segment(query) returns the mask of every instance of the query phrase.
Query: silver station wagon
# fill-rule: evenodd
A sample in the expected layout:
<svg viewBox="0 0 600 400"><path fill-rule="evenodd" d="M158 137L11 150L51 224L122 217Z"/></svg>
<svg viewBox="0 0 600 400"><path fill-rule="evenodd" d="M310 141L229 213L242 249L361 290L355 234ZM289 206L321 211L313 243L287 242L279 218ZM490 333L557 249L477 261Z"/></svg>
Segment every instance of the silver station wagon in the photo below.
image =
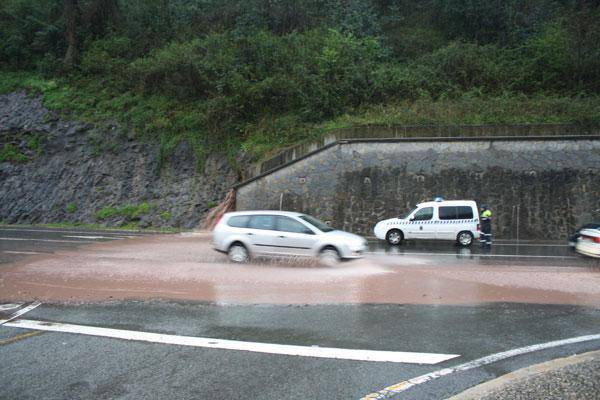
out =
<svg viewBox="0 0 600 400"><path fill-rule="evenodd" d="M361 258L367 247L367 241L360 236L350 233L334 229L313 217L302 213L281 211L249 211L225 213L213 231L213 247L218 251L227 253L231 261L238 263L246 262L253 255L316 256L325 264L332 264L342 259Z"/></svg>

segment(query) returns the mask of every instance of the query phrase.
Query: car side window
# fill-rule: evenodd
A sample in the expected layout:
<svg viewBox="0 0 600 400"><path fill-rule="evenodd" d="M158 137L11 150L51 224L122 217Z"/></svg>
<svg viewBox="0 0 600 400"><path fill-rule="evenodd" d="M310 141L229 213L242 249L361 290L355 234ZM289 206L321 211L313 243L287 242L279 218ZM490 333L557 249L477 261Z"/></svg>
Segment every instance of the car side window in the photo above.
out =
<svg viewBox="0 0 600 400"><path fill-rule="evenodd" d="M235 216L230 218L227 222L227 225L231 227L244 228L248 227L248 222L250 218L249 216Z"/></svg>
<svg viewBox="0 0 600 400"><path fill-rule="evenodd" d="M273 215L252 215L250 219L248 226L250 228L255 229L270 230L274 230L274 225L275 219Z"/></svg>
<svg viewBox="0 0 600 400"><path fill-rule="evenodd" d="M291 218L283 216L278 216L277 219L276 230L281 231L294 233L315 234L310 229L301 223Z"/></svg>
<svg viewBox="0 0 600 400"><path fill-rule="evenodd" d="M453 206L442 206L440 207L439 208L439 219L442 220L451 220L456 219L456 215L457 213L456 211L457 207Z"/></svg>
<svg viewBox="0 0 600 400"><path fill-rule="evenodd" d="M473 219L473 211L472 207L466 206L458 206L457 209L457 219Z"/></svg>
<svg viewBox="0 0 600 400"><path fill-rule="evenodd" d="M433 207L426 207L417 211L413 216L413 220L418 221L431 220L433 217Z"/></svg>

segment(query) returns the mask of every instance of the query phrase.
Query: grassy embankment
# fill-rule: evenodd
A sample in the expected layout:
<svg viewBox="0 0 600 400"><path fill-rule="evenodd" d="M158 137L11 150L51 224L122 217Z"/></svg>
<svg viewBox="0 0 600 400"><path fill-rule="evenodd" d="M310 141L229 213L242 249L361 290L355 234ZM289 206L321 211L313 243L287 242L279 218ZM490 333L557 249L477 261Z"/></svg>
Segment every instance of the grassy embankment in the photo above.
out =
<svg viewBox="0 0 600 400"><path fill-rule="evenodd" d="M258 129L248 134L245 139L228 143L220 143L220 150L229 150L233 158L238 151L244 150L257 160L267 157L288 146L304 141L317 139L322 135L337 129L368 125L460 125L568 123L586 126L598 126L600 119L600 96L521 95L508 93L500 96L485 96L471 91L459 97L434 100L427 96L414 100L358 107L352 111L320 123L292 123L280 122L284 135L275 137ZM0 72L0 93L26 89L29 93L42 95L46 106L66 117L101 125L109 121L117 121L134 131L139 140L158 141L166 158L174 146L181 140L191 140L194 145L193 136L184 134L194 129L194 123L181 135L178 125L194 120L195 109L192 104L156 95L142 95L130 91L122 92L94 80L46 79L33 72L6 72ZM27 162L27 157L9 143L0 150L0 161ZM156 117L162 115L174 115L183 121L178 122L172 117L161 130ZM202 156L206 152L205 143L197 143L196 151ZM37 143L31 140L31 148L35 148Z"/></svg>

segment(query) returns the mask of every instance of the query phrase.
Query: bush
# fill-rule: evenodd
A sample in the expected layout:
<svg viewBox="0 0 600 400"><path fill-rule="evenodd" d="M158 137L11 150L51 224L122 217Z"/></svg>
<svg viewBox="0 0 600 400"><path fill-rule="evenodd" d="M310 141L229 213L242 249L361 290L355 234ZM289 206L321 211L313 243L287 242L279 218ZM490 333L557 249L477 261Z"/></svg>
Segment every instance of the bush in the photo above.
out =
<svg viewBox="0 0 600 400"><path fill-rule="evenodd" d="M18 147L17 147L12 144L5 144L0 151L0 162L16 162L18 163L25 162L28 160L27 156L20 151Z"/></svg>
<svg viewBox="0 0 600 400"><path fill-rule="evenodd" d="M98 74L113 74L117 76L122 75L130 61L131 49L133 45L132 41L125 37L109 36L102 39L96 40L91 43L83 54L80 65L81 71L85 74L91 75Z"/></svg>

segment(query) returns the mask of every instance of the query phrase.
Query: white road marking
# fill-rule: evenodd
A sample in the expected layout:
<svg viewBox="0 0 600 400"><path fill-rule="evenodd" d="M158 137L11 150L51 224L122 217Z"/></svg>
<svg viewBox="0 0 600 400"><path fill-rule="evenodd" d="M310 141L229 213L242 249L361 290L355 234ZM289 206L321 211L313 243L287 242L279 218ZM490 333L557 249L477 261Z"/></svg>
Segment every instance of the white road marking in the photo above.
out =
<svg viewBox="0 0 600 400"><path fill-rule="evenodd" d="M443 369L426 374L404 381L363 397L360 400L376 400L385 399L407 390L413 387L439 378L456 372L468 370L499 361L508 358L532 352L565 345L595 340L600 340L600 334L595 334L548 342L514 349L494 354L452 367Z"/></svg>
<svg viewBox="0 0 600 400"><path fill-rule="evenodd" d="M77 240L66 240L44 239L22 238L10 238L2 237L0 240L13 241L37 241L44 242L65 243L95 243L91 241Z"/></svg>
<svg viewBox="0 0 600 400"><path fill-rule="evenodd" d="M530 258L546 258L569 259L574 259L579 258L572 256L553 256L531 255L507 254L508 255L494 254L482 254L476 253L468 254L454 253L428 253L410 252L396 253L398 254L391 253L369 252L365 252L365 254L380 255L391 256L412 255L429 256L433 256L472 257L482 257L491 258L495 257Z"/></svg>
<svg viewBox="0 0 600 400"><path fill-rule="evenodd" d="M4 253L11 254L23 254L28 255L45 254L49 254L47 253L40 252L26 251L13 251L5 250Z"/></svg>
<svg viewBox="0 0 600 400"><path fill-rule="evenodd" d="M571 247L567 244L536 244L534 243L530 244L518 243L520 244L514 243L499 243L495 242L492 246L508 246L527 247L525 246L532 247Z"/></svg>
<svg viewBox="0 0 600 400"><path fill-rule="evenodd" d="M5 311L18 308L22 306L22 303L6 303L8 304L4 304L0 305L0 311Z"/></svg>
<svg viewBox="0 0 600 400"><path fill-rule="evenodd" d="M23 308L17 311L4 320L0 320L0 325L4 325L24 314L36 308L41 305L41 303L36 301L26 307Z"/></svg>
<svg viewBox="0 0 600 400"><path fill-rule="evenodd" d="M424 364L435 364L460 356L451 354L380 351L334 348L311 346L288 345L238 341L186 336L173 335L87 326L29 320L18 320L4 325L11 327L38 330L79 334L148 342L217 349L234 350L294 356L341 359L363 361Z"/></svg>
<svg viewBox="0 0 600 400"><path fill-rule="evenodd" d="M115 240L120 239L124 239L123 237L115 236L94 236L74 235L63 235L63 237L68 238L90 239L96 240L99 239L111 239Z"/></svg>

